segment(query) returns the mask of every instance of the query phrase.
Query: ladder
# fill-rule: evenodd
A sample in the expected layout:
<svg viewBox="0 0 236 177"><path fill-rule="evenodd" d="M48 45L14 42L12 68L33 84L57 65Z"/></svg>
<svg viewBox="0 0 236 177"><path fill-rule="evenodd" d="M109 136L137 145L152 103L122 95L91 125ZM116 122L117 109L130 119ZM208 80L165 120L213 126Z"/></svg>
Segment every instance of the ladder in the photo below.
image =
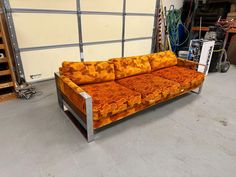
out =
<svg viewBox="0 0 236 177"><path fill-rule="evenodd" d="M16 78L14 72L12 60L11 48L10 43L8 36L6 22L5 24L4 14L1 13L0 16L0 102L15 98L16 98L15 88L16 86Z"/></svg>

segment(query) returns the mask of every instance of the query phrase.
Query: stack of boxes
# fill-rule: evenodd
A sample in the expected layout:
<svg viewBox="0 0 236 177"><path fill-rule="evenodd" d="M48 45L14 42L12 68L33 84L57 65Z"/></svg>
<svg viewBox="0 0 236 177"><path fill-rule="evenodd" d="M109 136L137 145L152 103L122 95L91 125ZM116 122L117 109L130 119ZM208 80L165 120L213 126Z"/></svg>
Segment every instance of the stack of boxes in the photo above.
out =
<svg viewBox="0 0 236 177"><path fill-rule="evenodd" d="M230 63L236 65L236 57L235 59L236 53L236 35L233 35L231 38L229 46L227 52L228 57L230 61ZM232 4L231 6L230 13L227 14L227 19L229 20L234 19L234 23L233 27L235 27L236 29L236 4Z"/></svg>

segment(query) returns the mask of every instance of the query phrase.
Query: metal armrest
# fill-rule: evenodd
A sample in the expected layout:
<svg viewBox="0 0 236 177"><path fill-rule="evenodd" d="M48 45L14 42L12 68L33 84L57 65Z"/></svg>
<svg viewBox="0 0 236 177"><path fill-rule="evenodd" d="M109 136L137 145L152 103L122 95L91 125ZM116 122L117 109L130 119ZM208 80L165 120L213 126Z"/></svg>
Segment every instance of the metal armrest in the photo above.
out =
<svg viewBox="0 0 236 177"><path fill-rule="evenodd" d="M85 136L88 142L89 142L93 141L94 137L93 120L92 101L92 97L85 92L84 90L74 83L68 78L64 76L61 76L57 73L55 73L55 78L57 90L58 100L59 105L62 110L65 111L65 107L69 110L78 121L80 124L85 130L85 134L82 132Z"/></svg>
<svg viewBox="0 0 236 177"><path fill-rule="evenodd" d="M177 58L177 66L181 66L189 69L196 70L197 68L197 66L204 66L204 70L203 74L205 75L207 71L208 66L204 64L199 63L194 61L192 61L185 59ZM192 90L193 93L200 94L202 90L203 84L198 88L198 91L196 91Z"/></svg>

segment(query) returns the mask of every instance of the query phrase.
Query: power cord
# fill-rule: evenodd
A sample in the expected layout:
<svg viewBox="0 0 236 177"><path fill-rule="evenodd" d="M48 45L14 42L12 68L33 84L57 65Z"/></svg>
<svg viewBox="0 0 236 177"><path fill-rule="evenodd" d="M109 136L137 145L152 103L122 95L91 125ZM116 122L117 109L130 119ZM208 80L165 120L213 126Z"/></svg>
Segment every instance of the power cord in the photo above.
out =
<svg viewBox="0 0 236 177"><path fill-rule="evenodd" d="M181 46L187 42L189 38L190 34L190 33L186 26L182 23L181 18L181 10L177 10L173 8L175 7L172 5L169 10L167 16L167 26L170 33L170 39L171 43L174 47L175 51L176 49L176 48ZM180 44L179 27L182 26L185 30L187 32L187 36L185 40L181 43Z"/></svg>

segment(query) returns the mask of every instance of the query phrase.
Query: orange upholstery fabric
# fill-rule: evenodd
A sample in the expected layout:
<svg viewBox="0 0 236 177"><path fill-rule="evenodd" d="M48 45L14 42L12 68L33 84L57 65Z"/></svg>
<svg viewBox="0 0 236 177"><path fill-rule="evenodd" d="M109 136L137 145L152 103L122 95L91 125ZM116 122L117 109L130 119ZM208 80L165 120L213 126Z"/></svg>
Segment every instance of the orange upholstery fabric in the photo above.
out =
<svg viewBox="0 0 236 177"><path fill-rule="evenodd" d="M181 85L182 89L187 90L190 88L193 88L201 85L204 80L204 74L193 70L182 67L177 66L173 66L173 67L166 68L156 71L152 72L153 75L158 76L177 82Z"/></svg>
<svg viewBox="0 0 236 177"><path fill-rule="evenodd" d="M151 104L169 96L178 94L180 91L180 84L176 82L161 78L162 77L155 76L151 74L141 74L143 75L134 76L118 80L116 82L130 89L138 92L141 93L142 97L142 103L147 103Z"/></svg>
<svg viewBox="0 0 236 177"><path fill-rule="evenodd" d="M147 73L151 72L151 68L148 57L146 56L137 56L135 57L116 58L114 59L108 60L113 63L115 68L115 73L116 79L119 79L124 78L130 76Z"/></svg>
<svg viewBox="0 0 236 177"><path fill-rule="evenodd" d="M177 59L174 53L170 51L165 51L167 52L161 52L148 55L150 63L152 70L153 71L163 68L173 66L177 64Z"/></svg>
<svg viewBox="0 0 236 177"><path fill-rule="evenodd" d="M78 85L84 84L97 83L102 82L111 81L115 79L114 66L114 65L110 63L105 61L100 61L102 62L63 62L62 67L61 69L60 67L60 74L64 75L69 78L75 83Z"/></svg>
<svg viewBox="0 0 236 177"><path fill-rule="evenodd" d="M178 58L177 61L176 67L177 66L179 66L194 70L196 70L197 64L196 62L184 59L182 59Z"/></svg>
<svg viewBox="0 0 236 177"><path fill-rule="evenodd" d="M157 102L156 103L148 104L140 104L136 105L133 107L121 112L114 115L108 116L105 118L99 120L95 120L93 121L94 125L93 125L95 130L96 129L107 125L111 123L122 119L128 116L136 113L143 110L148 108L154 105L159 103L164 102L173 98L177 96L179 96L186 93L195 88L196 87L194 87L184 91L176 95L172 94L169 96L165 98L163 98Z"/></svg>
<svg viewBox="0 0 236 177"><path fill-rule="evenodd" d="M172 95L162 99L155 103L149 104L140 104L136 105L133 107L121 112L114 115L108 116L105 118L99 120L95 120L93 121L94 125L93 125L95 130L96 129L105 126L111 123L122 119L128 116L136 113L143 110L148 108L158 103L160 103L171 99L177 96L175 95L172 94ZM178 94L179 95L181 95L188 92L189 91L185 91Z"/></svg>
<svg viewBox="0 0 236 177"><path fill-rule="evenodd" d="M94 120L98 120L108 116L109 115L113 115L120 112L132 107L136 104L140 104L141 102L141 95L137 92L128 89L112 81L113 82L109 82L94 84L84 85L80 87L87 92L92 98L93 104L93 118Z"/></svg>
<svg viewBox="0 0 236 177"><path fill-rule="evenodd" d="M93 125L94 129L96 129L102 127L111 123L117 121L121 119L137 112L141 110L139 109L138 108L143 105L138 106L140 105L136 105L132 108L126 109L126 110L114 115L108 116L104 118L99 120L95 120L93 121Z"/></svg>
<svg viewBox="0 0 236 177"><path fill-rule="evenodd" d="M58 88L68 102L72 102L74 107L78 108L82 112L86 115L85 100L80 94L82 92L87 92L92 97L93 107L93 117L94 129L99 128L156 104L170 99L187 92L201 85L204 80L204 74L201 73L194 70L196 67L196 63L176 58L176 57L172 52L168 51L142 56L119 58L112 59L108 61L94 62L63 62L62 66L60 69L60 76L56 76L56 82Z"/></svg>
<svg viewBox="0 0 236 177"><path fill-rule="evenodd" d="M86 113L85 106L85 101L83 97L81 96L80 95L81 92L84 92L84 90L80 87L74 83L68 78L64 76L61 76L56 78L57 85L59 89L70 101L74 103L79 110L85 114Z"/></svg>

